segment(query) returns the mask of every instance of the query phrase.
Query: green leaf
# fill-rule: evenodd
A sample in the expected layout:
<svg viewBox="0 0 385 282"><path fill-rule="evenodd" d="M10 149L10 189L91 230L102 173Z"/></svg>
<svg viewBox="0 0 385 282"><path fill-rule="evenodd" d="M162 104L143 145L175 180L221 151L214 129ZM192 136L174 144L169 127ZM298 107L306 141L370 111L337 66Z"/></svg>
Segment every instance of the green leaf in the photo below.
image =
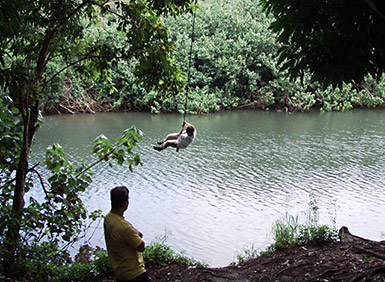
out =
<svg viewBox="0 0 385 282"><path fill-rule="evenodd" d="M18 115L20 112L18 108L14 107L12 107L11 110L13 114Z"/></svg>

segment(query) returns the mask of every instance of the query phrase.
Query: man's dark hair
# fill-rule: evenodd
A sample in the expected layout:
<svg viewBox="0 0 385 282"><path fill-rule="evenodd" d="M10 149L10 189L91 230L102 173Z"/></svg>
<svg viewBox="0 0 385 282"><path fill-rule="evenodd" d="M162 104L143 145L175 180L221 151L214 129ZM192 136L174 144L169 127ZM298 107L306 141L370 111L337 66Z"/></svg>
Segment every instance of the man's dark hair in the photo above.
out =
<svg viewBox="0 0 385 282"><path fill-rule="evenodd" d="M186 129L186 131L190 136L193 135L195 128L193 125L189 125Z"/></svg>
<svg viewBox="0 0 385 282"><path fill-rule="evenodd" d="M110 191L111 207L112 210L121 208L125 203L128 199L129 191L127 187L123 186L117 186Z"/></svg>

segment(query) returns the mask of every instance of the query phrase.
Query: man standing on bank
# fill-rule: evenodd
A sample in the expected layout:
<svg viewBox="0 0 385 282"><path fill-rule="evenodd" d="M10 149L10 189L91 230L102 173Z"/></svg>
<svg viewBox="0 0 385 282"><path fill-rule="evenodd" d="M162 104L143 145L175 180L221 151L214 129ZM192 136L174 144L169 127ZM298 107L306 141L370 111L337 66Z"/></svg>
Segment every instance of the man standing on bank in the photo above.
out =
<svg viewBox="0 0 385 282"><path fill-rule="evenodd" d="M142 253L145 248L145 243L141 238L143 237L142 233L132 226L129 222L124 219L123 214L127 210L129 203L129 190L124 186L119 186L114 188L110 191L111 203L111 211L104 217L104 231L109 260L113 269L118 282L147 282L151 281L146 273Z"/></svg>

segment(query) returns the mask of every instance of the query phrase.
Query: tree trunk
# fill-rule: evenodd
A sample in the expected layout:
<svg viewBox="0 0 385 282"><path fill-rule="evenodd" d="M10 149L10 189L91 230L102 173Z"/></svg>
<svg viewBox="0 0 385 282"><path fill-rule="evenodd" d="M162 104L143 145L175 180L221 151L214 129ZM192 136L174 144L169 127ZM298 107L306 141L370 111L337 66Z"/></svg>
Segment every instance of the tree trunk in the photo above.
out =
<svg viewBox="0 0 385 282"><path fill-rule="evenodd" d="M8 228L4 244L7 252L4 261L4 270L6 277L12 277L16 250L20 237L21 220L23 215L23 210L25 202L24 198L27 173L28 173L29 156L32 143L37 128L38 114L39 102L35 101L33 105L25 109L23 136L23 141L16 174L16 180L13 198L13 206L14 216L11 221L12 223L8 225Z"/></svg>

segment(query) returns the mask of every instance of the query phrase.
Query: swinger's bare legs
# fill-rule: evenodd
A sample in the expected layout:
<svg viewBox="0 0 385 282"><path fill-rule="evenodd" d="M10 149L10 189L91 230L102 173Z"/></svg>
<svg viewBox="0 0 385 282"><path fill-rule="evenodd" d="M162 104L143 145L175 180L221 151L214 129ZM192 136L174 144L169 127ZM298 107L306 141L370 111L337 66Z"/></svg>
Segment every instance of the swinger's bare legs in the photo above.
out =
<svg viewBox="0 0 385 282"><path fill-rule="evenodd" d="M160 151L166 148L171 146L172 147L177 148L177 146L176 141L179 135L179 133L173 133L166 136L165 140L157 142L160 146L155 146L154 149Z"/></svg>
<svg viewBox="0 0 385 282"><path fill-rule="evenodd" d="M178 138L179 134L180 133L174 133L167 135L165 139L162 141L158 142L159 146L160 145L166 142L167 141L172 140L176 140Z"/></svg>

